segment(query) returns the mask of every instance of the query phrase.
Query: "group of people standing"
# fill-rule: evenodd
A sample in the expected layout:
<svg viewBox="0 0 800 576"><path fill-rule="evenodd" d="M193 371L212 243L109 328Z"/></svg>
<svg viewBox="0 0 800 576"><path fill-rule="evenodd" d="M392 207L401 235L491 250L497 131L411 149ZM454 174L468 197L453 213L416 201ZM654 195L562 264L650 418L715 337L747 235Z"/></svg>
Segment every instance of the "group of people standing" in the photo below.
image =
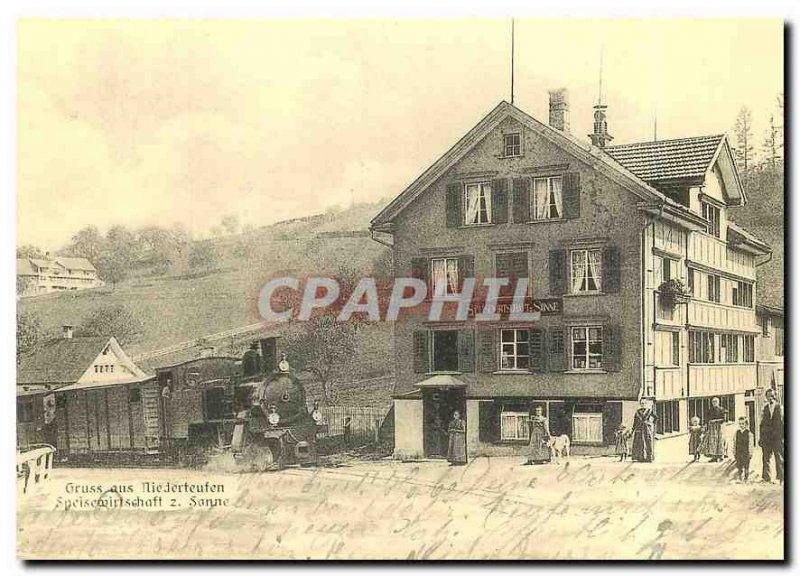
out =
<svg viewBox="0 0 800 576"><path fill-rule="evenodd" d="M694 462L699 461L701 455L708 457L710 462L720 462L727 454L727 444L723 429L729 413L721 406L719 397L713 397L703 425L697 415L690 419L688 451ZM629 455L633 461L650 462L654 461L654 443L657 417L653 409L653 402L643 398L634 416L630 431L621 423L616 431L615 452L623 462ZM762 449L763 466L762 479L766 482L771 482L770 463L774 457L777 480L782 483L784 475L783 460L784 432L783 410L777 399L777 391L770 389L765 393L767 402L763 410L759 434L759 445ZM548 420L541 405L536 405L529 419L528 465L549 462L551 458L551 437ZM750 463L753 451L753 440L746 417L740 417L738 430L734 438L734 457L739 478L744 481L748 480ZM448 445L447 458L451 465L466 465L466 426L457 410L448 426Z"/></svg>

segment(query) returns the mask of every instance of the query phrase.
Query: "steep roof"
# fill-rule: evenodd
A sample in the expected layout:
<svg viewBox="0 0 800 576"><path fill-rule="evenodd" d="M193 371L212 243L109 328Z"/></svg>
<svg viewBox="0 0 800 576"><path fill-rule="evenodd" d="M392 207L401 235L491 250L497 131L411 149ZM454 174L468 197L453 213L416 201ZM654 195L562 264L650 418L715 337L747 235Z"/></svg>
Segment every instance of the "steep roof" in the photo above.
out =
<svg viewBox="0 0 800 576"><path fill-rule="evenodd" d="M633 143L605 147L605 151L638 177L648 182L655 182L671 180L703 178L710 167L725 139L725 134Z"/></svg>
<svg viewBox="0 0 800 576"><path fill-rule="evenodd" d="M513 118L545 139L573 154L577 158L590 164L605 175L632 192L645 202L658 203L672 208L678 215L696 223L700 219L683 206L663 194L631 171L604 150L541 122L505 101L501 101L496 107L378 214L371 222L371 229L384 229L420 194L432 184L457 162L465 156L503 120L507 117Z"/></svg>
<svg viewBox="0 0 800 576"><path fill-rule="evenodd" d="M54 259L64 267L71 270L75 270L96 271L96 269L88 259L83 257L68 257L58 256Z"/></svg>
<svg viewBox="0 0 800 576"><path fill-rule="evenodd" d="M17 371L17 384L35 384L39 383L68 384L76 382L110 341L109 337L74 337L72 338L56 338L46 341L33 352L20 358Z"/></svg>

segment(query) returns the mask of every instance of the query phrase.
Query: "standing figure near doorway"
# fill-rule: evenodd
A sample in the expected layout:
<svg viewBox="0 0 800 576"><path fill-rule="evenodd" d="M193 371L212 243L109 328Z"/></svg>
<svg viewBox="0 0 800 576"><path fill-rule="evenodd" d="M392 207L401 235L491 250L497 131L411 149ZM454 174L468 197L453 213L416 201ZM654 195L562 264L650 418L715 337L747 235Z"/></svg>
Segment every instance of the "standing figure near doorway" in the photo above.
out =
<svg viewBox="0 0 800 576"><path fill-rule="evenodd" d="M727 410L720 406L720 400L717 396L711 399L711 406L707 414L707 431L704 440L704 448L703 453L710 458L710 462L720 462L725 454L726 448L722 427L727 418Z"/></svg>
<svg viewBox="0 0 800 576"><path fill-rule="evenodd" d="M529 456L526 464L541 464L550 461L551 457L550 442L550 434L548 420L543 414L543 409L541 405L536 405L529 420L530 431L529 448Z"/></svg>
<svg viewBox="0 0 800 576"><path fill-rule="evenodd" d="M655 425L656 417L652 409L652 405L647 399L642 398L640 402L640 408L635 412L632 428L633 437L632 446L632 460L642 462L652 462L654 459L654 445Z"/></svg>
<svg viewBox="0 0 800 576"><path fill-rule="evenodd" d="M461 419L459 411L454 411L452 419L449 424L448 431L449 440L448 444L447 459L451 465L463 465L467 463L466 447L465 434L466 436L465 422Z"/></svg>
<svg viewBox="0 0 800 576"><path fill-rule="evenodd" d="M773 389L767 389L766 394L767 401L763 410L759 436L759 445L762 449L762 482L771 483L770 460L774 456L777 481L782 484L784 479L784 415L782 406L778 402L777 392Z"/></svg>

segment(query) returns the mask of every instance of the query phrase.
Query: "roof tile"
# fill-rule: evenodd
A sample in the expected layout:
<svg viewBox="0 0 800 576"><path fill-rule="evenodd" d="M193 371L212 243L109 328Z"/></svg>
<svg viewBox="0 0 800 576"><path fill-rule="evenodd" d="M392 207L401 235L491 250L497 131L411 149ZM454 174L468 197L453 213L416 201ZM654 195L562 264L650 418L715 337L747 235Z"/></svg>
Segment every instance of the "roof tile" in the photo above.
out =
<svg viewBox="0 0 800 576"><path fill-rule="evenodd" d="M705 136L635 143L605 147L604 151L641 179L649 182L702 177L706 172L722 140L724 135Z"/></svg>

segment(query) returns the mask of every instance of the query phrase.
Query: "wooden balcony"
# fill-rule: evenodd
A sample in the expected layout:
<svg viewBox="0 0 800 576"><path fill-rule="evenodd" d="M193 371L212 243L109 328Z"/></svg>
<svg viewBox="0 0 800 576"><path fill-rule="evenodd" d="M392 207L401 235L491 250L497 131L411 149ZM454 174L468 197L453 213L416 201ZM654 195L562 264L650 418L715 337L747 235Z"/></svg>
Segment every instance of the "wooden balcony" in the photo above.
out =
<svg viewBox="0 0 800 576"><path fill-rule="evenodd" d="M688 391L691 396L709 396L719 394L731 394L756 388L757 382L757 368L756 363L750 364L710 364L706 365L696 364L689 366L689 376Z"/></svg>
<svg viewBox="0 0 800 576"><path fill-rule="evenodd" d="M674 367L655 367L655 394L657 399L661 400L681 397L685 396L685 390L683 384L683 379L686 369L676 366Z"/></svg>
<svg viewBox="0 0 800 576"><path fill-rule="evenodd" d="M726 242L712 236L695 232L690 235L688 246L688 259L692 262L700 264L716 270L729 273L747 279L755 280L756 276L753 256L738 251L730 250Z"/></svg>
<svg viewBox="0 0 800 576"><path fill-rule="evenodd" d="M713 329L755 332L759 332L754 309L735 307L692 299L688 304L688 324L695 327L705 327Z"/></svg>

